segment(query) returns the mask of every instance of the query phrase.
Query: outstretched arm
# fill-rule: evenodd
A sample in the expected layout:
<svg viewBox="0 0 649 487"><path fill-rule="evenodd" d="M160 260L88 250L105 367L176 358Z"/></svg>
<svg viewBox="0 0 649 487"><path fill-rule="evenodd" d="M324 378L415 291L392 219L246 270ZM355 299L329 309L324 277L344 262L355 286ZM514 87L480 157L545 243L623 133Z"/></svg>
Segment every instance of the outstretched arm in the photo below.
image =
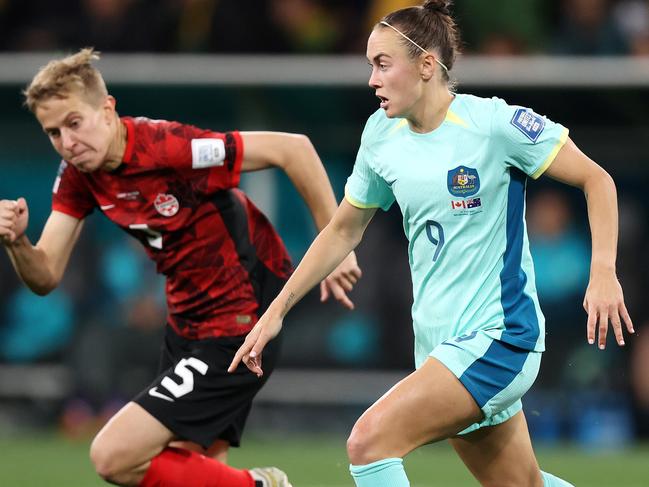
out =
<svg viewBox="0 0 649 487"><path fill-rule="evenodd" d="M318 232L322 231L334 215L337 205L333 190L325 170L316 151L308 137L303 135L275 132L241 132L244 149L242 171L253 171L270 167L280 167L288 176L306 203L313 217ZM346 294L362 275L357 263L355 253L347 253L338 267L329 275L324 276L321 286L321 300L326 300L331 294L349 309L353 309L353 304Z"/></svg>
<svg viewBox="0 0 649 487"><path fill-rule="evenodd" d="M28 222L28 208L24 198L15 201L5 200L0 201L0 239L6 250L19 277L34 293L41 295L47 294L57 287L62 278L72 250L77 240L83 225L83 221L57 211L52 212L45 225L41 237L36 245L32 245L25 233Z"/></svg>
<svg viewBox="0 0 649 487"><path fill-rule="evenodd" d="M244 343L237 352L228 370L233 372L242 360L250 370L260 376L264 373L261 367L261 353L266 343L277 335L281 329L284 316L306 293L335 268L358 244L376 209L360 209L343 200L330 223L316 238L295 271L282 290L248 335Z"/></svg>
<svg viewBox="0 0 649 487"><path fill-rule="evenodd" d="M615 184L607 172L584 154L569 138L545 174L552 178L564 183L581 188L585 192L592 240L592 253L590 278L583 305L588 314L587 329L587 339L590 344L595 343L596 329L598 330L598 345L601 350L605 348L608 325L610 320L618 345L625 345L622 327L622 320L630 333L634 333L633 325L625 305L622 289L616 275L616 264L618 225L617 198Z"/></svg>

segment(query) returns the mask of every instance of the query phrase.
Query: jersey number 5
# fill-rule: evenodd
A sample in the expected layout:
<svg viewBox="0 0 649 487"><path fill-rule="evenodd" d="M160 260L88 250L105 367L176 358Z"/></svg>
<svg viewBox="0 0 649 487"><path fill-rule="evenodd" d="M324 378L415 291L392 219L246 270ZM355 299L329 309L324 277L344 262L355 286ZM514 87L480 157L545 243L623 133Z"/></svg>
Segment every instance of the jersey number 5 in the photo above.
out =
<svg viewBox="0 0 649 487"><path fill-rule="evenodd" d="M426 223L426 233L429 240L436 248L433 257L433 262L435 262L438 258L442 248L445 242L443 228L441 224L433 220L428 220ZM436 237L434 234L435 231Z"/></svg>
<svg viewBox="0 0 649 487"><path fill-rule="evenodd" d="M170 392L173 397L178 398L183 396L193 391L194 387L194 373L190 368L203 375L207 374L208 366L205 362L193 357L188 358L184 358L179 361L174 369L174 373L181 378L180 384L166 375L159 384ZM148 392L152 396L172 402L175 400L159 391L155 386Z"/></svg>

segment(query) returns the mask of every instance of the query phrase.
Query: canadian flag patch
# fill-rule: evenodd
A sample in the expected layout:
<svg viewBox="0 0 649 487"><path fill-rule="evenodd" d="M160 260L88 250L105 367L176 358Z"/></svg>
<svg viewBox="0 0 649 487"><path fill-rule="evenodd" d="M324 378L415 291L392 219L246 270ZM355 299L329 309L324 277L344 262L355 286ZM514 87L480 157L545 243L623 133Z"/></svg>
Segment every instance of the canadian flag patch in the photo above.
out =
<svg viewBox="0 0 649 487"><path fill-rule="evenodd" d="M158 213L166 217L171 217L177 214L179 210L179 204L178 199L173 195L169 194L165 194L159 193L154 201L154 206Z"/></svg>

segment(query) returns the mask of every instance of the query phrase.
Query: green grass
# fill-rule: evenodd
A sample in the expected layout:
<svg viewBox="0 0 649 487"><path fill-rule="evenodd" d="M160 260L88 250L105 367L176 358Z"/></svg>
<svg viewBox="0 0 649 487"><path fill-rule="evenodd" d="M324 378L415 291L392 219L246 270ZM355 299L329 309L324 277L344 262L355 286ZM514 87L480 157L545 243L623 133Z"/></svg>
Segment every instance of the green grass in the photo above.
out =
<svg viewBox="0 0 649 487"><path fill-rule="evenodd" d="M53 435L40 435L28 437L0 439L0 487L80 487L107 486L95 476L87 456L89 442L70 442ZM300 437L289 439L248 439L243 448L231 451L230 464L242 467L277 465L286 471L295 487L334 487L353 486L348 470L344 447L344 438ZM617 451L594 453L567 447L538 449L537 453L543 469L569 480L578 487L640 487L649 485L649 444ZM405 465L413 487L451 487L478 486L447 444L423 447L406 458Z"/></svg>

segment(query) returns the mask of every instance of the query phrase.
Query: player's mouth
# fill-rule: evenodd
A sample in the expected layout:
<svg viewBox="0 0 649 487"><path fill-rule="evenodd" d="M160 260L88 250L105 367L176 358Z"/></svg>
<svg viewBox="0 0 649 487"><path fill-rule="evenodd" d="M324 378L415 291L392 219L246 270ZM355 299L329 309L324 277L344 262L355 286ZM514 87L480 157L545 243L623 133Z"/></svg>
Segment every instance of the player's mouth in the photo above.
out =
<svg viewBox="0 0 649 487"><path fill-rule="evenodd" d="M377 94L376 96L378 97L381 103L380 102L380 107L384 109L386 108L389 101L387 98Z"/></svg>
<svg viewBox="0 0 649 487"><path fill-rule="evenodd" d="M72 164L75 165L80 164L87 151L83 151L76 154L72 154L67 160Z"/></svg>
<svg viewBox="0 0 649 487"><path fill-rule="evenodd" d="M67 160L68 162L74 166L82 172L91 172L95 169L91 166L93 166L93 162L91 157L89 151L84 151Z"/></svg>

